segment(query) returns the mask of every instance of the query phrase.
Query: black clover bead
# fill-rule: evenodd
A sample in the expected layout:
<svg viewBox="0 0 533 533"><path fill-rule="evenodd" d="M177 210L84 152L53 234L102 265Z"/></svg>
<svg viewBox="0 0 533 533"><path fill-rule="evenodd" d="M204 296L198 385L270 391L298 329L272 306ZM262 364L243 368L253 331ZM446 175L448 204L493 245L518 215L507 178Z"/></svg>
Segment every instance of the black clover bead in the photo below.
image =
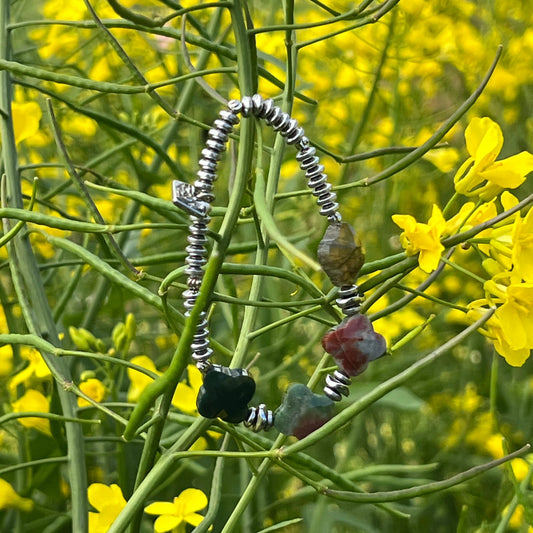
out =
<svg viewBox="0 0 533 533"><path fill-rule="evenodd" d="M205 376L197 398L197 405L198 411L204 418L220 418L225 421L236 424L245 420L248 415L248 404L254 395L256 386L254 380L242 369L231 369L222 367L221 369L212 368Z"/></svg>

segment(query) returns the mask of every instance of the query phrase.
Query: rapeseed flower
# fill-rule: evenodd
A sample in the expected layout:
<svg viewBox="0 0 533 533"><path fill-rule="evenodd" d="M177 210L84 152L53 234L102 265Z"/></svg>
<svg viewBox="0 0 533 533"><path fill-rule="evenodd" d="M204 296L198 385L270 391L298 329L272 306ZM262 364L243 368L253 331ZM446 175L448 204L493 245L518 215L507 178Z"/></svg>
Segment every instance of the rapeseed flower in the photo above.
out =
<svg viewBox="0 0 533 533"><path fill-rule="evenodd" d="M196 400L198 393L203 381L201 372L197 369L195 365L188 365L187 369L189 386L182 381L178 384L172 400L172 405L187 414L197 414Z"/></svg>
<svg viewBox="0 0 533 533"><path fill-rule="evenodd" d="M196 399L197 395L202 383L202 376L200 371L193 365L188 365L187 370L189 385L181 381L176 388L172 401L172 405L187 414L197 414ZM127 397L129 402L133 402L137 401L142 392L153 380L151 377L131 368L128 368L128 376L130 380L130 384ZM144 355L131 358L131 362L148 370L158 375L162 374L156 367L153 361Z"/></svg>
<svg viewBox="0 0 533 533"><path fill-rule="evenodd" d="M42 115L41 109L37 102L30 102L20 103L14 102L12 105L12 115L15 141L16 145L39 132L39 126Z"/></svg>
<svg viewBox="0 0 533 533"><path fill-rule="evenodd" d="M518 348L514 348L508 341L503 329L501 321L495 313L479 331L492 342L497 353L503 357L510 366L521 367L530 355L530 348L526 347ZM469 322L474 322L480 318L489 309L483 306L487 303L486 298L472 302L468 306L467 318Z"/></svg>
<svg viewBox="0 0 533 533"><path fill-rule="evenodd" d="M155 533L163 533L174 530L180 532L184 532L186 523L197 526L201 523L204 517L196 512L206 507L208 501L206 495L200 490L191 488L183 491L179 496L174 498L173 502L155 502L149 505L145 508L145 512L152 515L160 515L156 520L154 524L154 529Z"/></svg>
<svg viewBox="0 0 533 533"><path fill-rule="evenodd" d="M454 178L456 192L469 196L477 196L484 200L492 199L505 189L515 189L523 183L527 174L533 170L533 154L525 151L507 158L495 161L503 146L503 135L499 125L487 117L472 119L465 131L466 148L470 156L458 170Z"/></svg>
<svg viewBox="0 0 533 533"><path fill-rule="evenodd" d="M130 380L130 386L127 395L127 400L132 403L136 402L144 390L154 379L149 376L132 368L128 368L127 373ZM132 358L130 362L158 375L162 375L157 369L154 362L150 358L145 355L140 355Z"/></svg>
<svg viewBox="0 0 533 533"><path fill-rule="evenodd" d="M109 486L101 483L93 483L88 488L88 502L99 512L89 512L89 529L90 533L107 533L110 527L127 503L119 486L115 484Z"/></svg>
<svg viewBox="0 0 533 533"><path fill-rule="evenodd" d="M48 399L40 392L36 390L30 389L18 400L12 402L13 413L36 412L49 413L50 409L50 405ZM45 418L31 417L18 418L18 422L23 426L27 428L33 428L47 435L51 435L49 420Z"/></svg>
<svg viewBox="0 0 533 533"><path fill-rule="evenodd" d="M512 238L512 262L514 266L514 270L521 278L527 282L533 283L533 209L530 209L524 218L517 216L513 225Z"/></svg>
<svg viewBox="0 0 533 533"><path fill-rule="evenodd" d="M446 222L439 207L434 204L433 206L432 215L427 223L419 223L412 215L393 215L392 218L395 224L404 230L400 236L400 240L408 255L414 255L419 252L419 266L424 272L429 273L436 269L439 263L441 255L445 247L441 244L440 240L446 228Z"/></svg>
<svg viewBox="0 0 533 533"><path fill-rule="evenodd" d="M16 509L27 512L33 509L34 502L30 499L21 497L15 490L10 483L0 477L0 510L11 509Z"/></svg>
<svg viewBox="0 0 533 533"><path fill-rule="evenodd" d="M81 391L92 399L97 402L101 402L105 398L107 394L107 389L103 383L99 379L95 378L90 378L80 383L79 388ZM79 407L90 406L91 404L86 400L84 398L78 397L77 402Z"/></svg>
<svg viewBox="0 0 533 533"><path fill-rule="evenodd" d="M21 347L21 358L26 360L30 363L24 369L19 372L10 380L9 385L10 388L13 392L17 387L17 386L23 383L30 387L35 381L39 382L51 378L51 373L42 356L35 348L27 347Z"/></svg>
<svg viewBox="0 0 533 533"><path fill-rule="evenodd" d="M516 280L511 280L510 284L506 286L493 278L485 283L485 290L492 296L502 303L495 313L500 320L504 334L511 347L518 349L526 347L530 349L533 348L533 283L523 283Z"/></svg>
<svg viewBox="0 0 533 533"><path fill-rule="evenodd" d="M10 374L13 368L13 351L11 345L5 345L0 348L0 378L7 376Z"/></svg>
<svg viewBox="0 0 533 533"><path fill-rule="evenodd" d="M523 365L528 358L533 347L533 283L525 283L510 272L504 271L495 275L492 279L485 282L484 287L487 297L471 302L468 306L469 310L467 316L470 321L477 320L487 310L487 306L499 306L492 317L488 320L480 332L492 340L496 351L505 358L508 364L518 367Z"/></svg>

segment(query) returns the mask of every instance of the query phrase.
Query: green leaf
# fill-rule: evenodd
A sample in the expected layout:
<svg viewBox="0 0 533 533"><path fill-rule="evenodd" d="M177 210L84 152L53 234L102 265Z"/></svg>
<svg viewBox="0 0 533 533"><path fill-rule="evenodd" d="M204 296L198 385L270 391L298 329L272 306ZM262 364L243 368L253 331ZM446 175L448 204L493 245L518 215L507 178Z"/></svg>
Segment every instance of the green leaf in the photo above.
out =
<svg viewBox="0 0 533 533"><path fill-rule="evenodd" d="M425 402L410 390L404 387L400 387L390 392L377 401L376 403L381 406L394 408L406 411L418 411L424 406ZM361 384L356 387L353 387L351 395L364 396L375 388L379 384L376 382L369 382L367 383Z"/></svg>

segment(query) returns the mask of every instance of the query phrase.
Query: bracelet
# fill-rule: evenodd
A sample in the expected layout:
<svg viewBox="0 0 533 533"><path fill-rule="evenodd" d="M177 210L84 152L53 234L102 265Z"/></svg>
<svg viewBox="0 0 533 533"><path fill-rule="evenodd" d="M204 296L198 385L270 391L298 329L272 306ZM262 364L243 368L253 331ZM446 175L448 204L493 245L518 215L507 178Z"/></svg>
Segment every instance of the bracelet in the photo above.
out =
<svg viewBox="0 0 533 533"><path fill-rule="evenodd" d="M334 415L334 403L348 396L351 379L364 371L369 362L382 356L386 350L386 340L375 331L369 319L360 313L362 299L355 281L364 261L363 251L352 227L343 221L338 209L339 205L314 148L297 121L274 104L272 99L264 99L259 94L228 102L226 109L221 110L208 134L194 185L173 180L172 189L173 203L188 213L190 218L186 263L187 288L183 293L186 316L195 304L203 278L203 268L207 261L207 235L211 205L214 199L213 187L217 177L217 167L229 137L239 120L238 115L262 119L297 149L296 157L320 209L320 214L327 218L328 226L318 248L318 262L333 284L339 288L336 302L346 317L341 323L327 332L322 339L322 346L334 359L338 368L326 377L323 395L316 394L303 384L290 385L280 405L274 412L261 403L257 408L248 406L255 392L255 382L246 369L221 366L210 362L213 351L210 345L206 310L202 311L191 346L192 358L203 375L203 382L197 398L198 413L207 418L217 418L236 424L241 423L255 431L267 430L274 426L281 433L302 438L321 426Z"/></svg>

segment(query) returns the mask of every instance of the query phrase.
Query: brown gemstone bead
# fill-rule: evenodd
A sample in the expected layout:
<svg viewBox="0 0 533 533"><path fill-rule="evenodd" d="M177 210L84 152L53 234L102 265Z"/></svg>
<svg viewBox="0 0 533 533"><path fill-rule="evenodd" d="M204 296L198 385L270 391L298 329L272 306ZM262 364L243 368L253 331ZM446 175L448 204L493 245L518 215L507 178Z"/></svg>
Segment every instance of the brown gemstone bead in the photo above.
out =
<svg viewBox="0 0 533 533"><path fill-rule="evenodd" d="M353 228L347 223L343 222L329 225L318 247L318 260L322 268L328 276L334 285L340 287L350 285L354 283L361 268L363 266L365 257L360 243Z"/></svg>

